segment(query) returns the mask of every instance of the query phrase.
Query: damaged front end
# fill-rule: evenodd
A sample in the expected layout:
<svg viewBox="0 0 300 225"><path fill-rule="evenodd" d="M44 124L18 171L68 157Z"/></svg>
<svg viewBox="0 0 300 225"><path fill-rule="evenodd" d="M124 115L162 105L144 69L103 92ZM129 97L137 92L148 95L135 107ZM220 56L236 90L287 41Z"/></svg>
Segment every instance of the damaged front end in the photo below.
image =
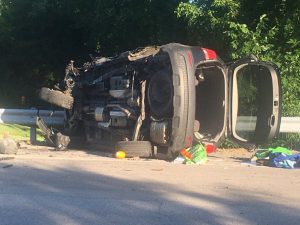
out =
<svg viewBox="0 0 300 225"><path fill-rule="evenodd" d="M135 152L141 151L141 155L153 155L154 150L152 146L156 145L166 153L171 140L170 136L171 132L173 112L173 88L172 67L169 54L160 47L146 47L130 52L124 52L117 57L109 58L100 57L86 63L81 67L75 67L72 60L66 68L65 78L59 84L55 85L55 91L47 88L42 88L40 94L40 98L65 109L66 113L66 121L63 134L71 137L84 136L86 142L94 149L113 151L116 150L116 143L121 142L131 142L130 147L139 145L141 149L134 149ZM121 145L125 148L129 143ZM125 149L124 150L130 151L133 149ZM44 129L46 134L49 132Z"/></svg>

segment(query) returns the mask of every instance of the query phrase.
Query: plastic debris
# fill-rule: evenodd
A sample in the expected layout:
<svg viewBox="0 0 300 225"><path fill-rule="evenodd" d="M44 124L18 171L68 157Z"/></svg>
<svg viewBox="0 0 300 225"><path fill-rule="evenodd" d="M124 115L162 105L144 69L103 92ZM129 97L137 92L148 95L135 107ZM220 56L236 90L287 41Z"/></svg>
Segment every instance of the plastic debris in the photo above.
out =
<svg viewBox="0 0 300 225"><path fill-rule="evenodd" d="M255 162L259 165L269 166L273 167L282 168L287 168L292 169L298 167L300 167L300 153L296 154L295 154L290 150L286 148L282 147L276 147L278 148L258 149L256 153L253 157L252 156L251 162Z"/></svg>
<svg viewBox="0 0 300 225"><path fill-rule="evenodd" d="M212 144L207 144L205 147L205 149L208 155L209 154L210 154L216 151L216 146Z"/></svg>
<svg viewBox="0 0 300 225"><path fill-rule="evenodd" d="M207 153L204 147L200 144L196 144L190 148L184 149L180 151L180 155L175 160L175 162L181 162L184 164L197 164L195 165L205 164L207 161Z"/></svg>
<svg viewBox="0 0 300 225"><path fill-rule="evenodd" d="M287 155L283 153L271 153L270 155L269 166L281 168L285 168L292 169L296 167L300 167L300 153L298 154L291 155Z"/></svg>
<svg viewBox="0 0 300 225"><path fill-rule="evenodd" d="M115 153L115 157L118 159L124 159L126 157L126 153L123 151L118 151Z"/></svg>
<svg viewBox="0 0 300 225"><path fill-rule="evenodd" d="M292 155L292 151L286 148L282 147L278 147L276 148L260 149L258 149L255 155L257 158L258 159L264 159L269 157L271 153L282 153L286 155Z"/></svg>

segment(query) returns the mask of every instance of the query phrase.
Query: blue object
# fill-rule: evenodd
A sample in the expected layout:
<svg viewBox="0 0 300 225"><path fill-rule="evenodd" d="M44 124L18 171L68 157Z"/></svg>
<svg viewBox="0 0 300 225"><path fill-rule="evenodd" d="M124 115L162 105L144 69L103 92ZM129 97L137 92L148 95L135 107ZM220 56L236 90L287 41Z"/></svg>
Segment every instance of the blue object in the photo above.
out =
<svg viewBox="0 0 300 225"><path fill-rule="evenodd" d="M298 154L291 155L287 155L283 153L271 153L270 155L269 166L281 168L287 168L292 169L296 167L300 167L300 153Z"/></svg>

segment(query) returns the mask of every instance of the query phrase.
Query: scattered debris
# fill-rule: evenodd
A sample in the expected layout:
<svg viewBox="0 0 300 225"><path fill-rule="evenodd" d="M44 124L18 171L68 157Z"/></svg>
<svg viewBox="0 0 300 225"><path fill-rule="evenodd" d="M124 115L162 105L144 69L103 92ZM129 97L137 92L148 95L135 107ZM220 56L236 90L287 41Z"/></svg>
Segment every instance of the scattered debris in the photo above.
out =
<svg viewBox="0 0 300 225"><path fill-rule="evenodd" d="M258 149L255 155L258 159L263 159L269 157L270 153L282 153L288 155L292 155L292 151L286 148L282 147L278 147L276 148L260 149Z"/></svg>
<svg viewBox="0 0 300 225"><path fill-rule="evenodd" d="M0 141L0 153L3 154L16 154L18 150L18 146L16 142L10 137L8 133L3 135L3 139L1 140Z"/></svg>
<svg viewBox="0 0 300 225"><path fill-rule="evenodd" d="M298 154L291 155L287 155L283 153L270 153L270 155L269 166L281 168L285 168L292 169L298 167L300 168L300 153Z"/></svg>
<svg viewBox="0 0 300 225"><path fill-rule="evenodd" d="M126 157L126 153L123 151L117 151L115 155L116 158L118 159L122 159Z"/></svg>
<svg viewBox="0 0 300 225"><path fill-rule="evenodd" d="M278 148L258 149L257 151L253 157L251 158L251 162L256 162L257 165L261 165L266 166L281 168L287 168L292 169L298 167L300 168L300 153L293 154L293 151L283 147L276 147Z"/></svg>
<svg viewBox="0 0 300 225"><path fill-rule="evenodd" d="M70 137L62 134L63 133L57 132L56 132L52 129L48 128L43 119L39 117L37 117L36 124L40 129L43 135L49 143L50 144L55 147L56 150L66 150L70 142Z"/></svg>
<svg viewBox="0 0 300 225"><path fill-rule="evenodd" d="M18 148L21 149L26 149L29 147L27 146L31 144L30 143L26 143L26 141L18 141L17 145L18 143Z"/></svg>
<svg viewBox="0 0 300 225"><path fill-rule="evenodd" d="M179 162L185 164L197 164L195 165L205 164L207 161L207 153L204 147L200 144L197 144L189 148L181 150L179 156L173 161L175 162Z"/></svg>
<svg viewBox="0 0 300 225"><path fill-rule="evenodd" d="M58 150L66 150L68 145L69 145L70 141L70 137L62 134L62 132L61 134L60 132L55 135L55 149Z"/></svg>

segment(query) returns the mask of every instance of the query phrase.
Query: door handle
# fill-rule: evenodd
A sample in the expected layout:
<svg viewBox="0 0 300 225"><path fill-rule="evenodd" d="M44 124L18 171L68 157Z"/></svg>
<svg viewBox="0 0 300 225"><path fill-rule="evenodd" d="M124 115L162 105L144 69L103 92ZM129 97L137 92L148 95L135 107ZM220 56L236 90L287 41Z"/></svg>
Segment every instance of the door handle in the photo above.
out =
<svg viewBox="0 0 300 225"><path fill-rule="evenodd" d="M269 123L268 123L270 127L274 126L275 124L275 119L276 119L274 115L272 114L269 119Z"/></svg>

